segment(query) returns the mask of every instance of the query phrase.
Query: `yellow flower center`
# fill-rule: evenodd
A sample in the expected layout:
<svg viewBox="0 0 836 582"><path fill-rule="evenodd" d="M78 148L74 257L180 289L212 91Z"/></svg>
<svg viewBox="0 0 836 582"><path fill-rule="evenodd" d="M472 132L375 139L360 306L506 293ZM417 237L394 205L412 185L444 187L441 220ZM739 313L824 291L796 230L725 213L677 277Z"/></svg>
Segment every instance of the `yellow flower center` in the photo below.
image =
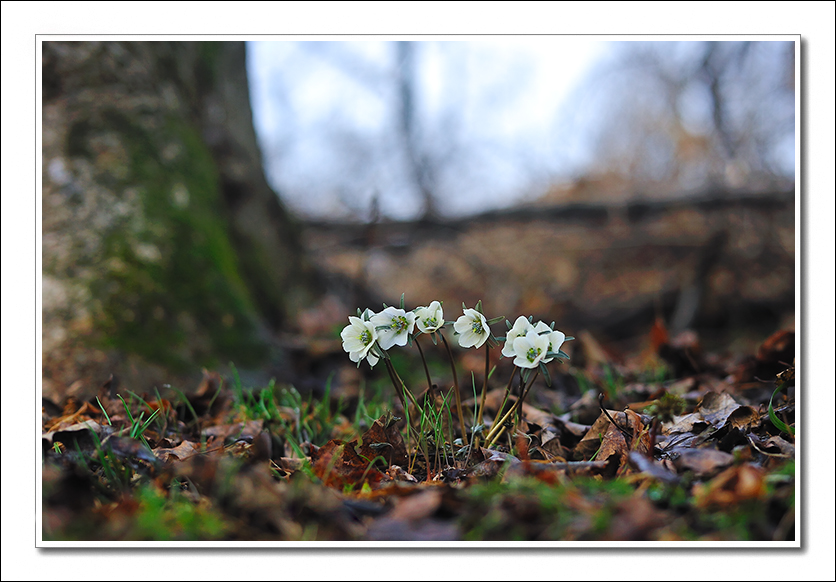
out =
<svg viewBox="0 0 836 582"><path fill-rule="evenodd" d="M392 318L391 326L396 332L400 332L404 330L408 327L408 322L404 316L396 316Z"/></svg>

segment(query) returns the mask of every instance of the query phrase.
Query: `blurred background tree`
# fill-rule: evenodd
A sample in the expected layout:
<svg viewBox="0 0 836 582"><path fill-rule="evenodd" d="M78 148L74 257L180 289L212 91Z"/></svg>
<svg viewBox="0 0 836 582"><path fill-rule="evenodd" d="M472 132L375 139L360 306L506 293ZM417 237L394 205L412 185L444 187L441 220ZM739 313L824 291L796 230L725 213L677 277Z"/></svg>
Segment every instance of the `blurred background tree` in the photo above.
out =
<svg viewBox="0 0 836 582"><path fill-rule="evenodd" d="M586 177L607 177L622 184L622 189L632 197L682 197L714 191L731 193L735 191L772 193L792 190L794 179L795 123L795 46L785 42L705 42L621 42L617 51L594 70L582 91L595 115L581 119L566 135L585 135L592 145L590 160L575 171Z"/></svg>
<svg viewBox="0 0 836 582"><path fill-rule="evenodd" d="M788 192L795 182L795 43L784 41L747 41L605 42L583 37L554 36L465 41L377 42L251 42L249 57L257 132L264 151L266 173L291 207L308 218L369 220L380 215L401 221L426 216L466 216L544 197L552 201L621 201L638 198L673 198L710 193Z"/></svg>
<svg viewBox="0 0 836 582"><path fill-rule="evenodd" d="M316 293L315 275L302 254L299 230L264 177L252 122L245 62L245 44L237 42L44 42L43 46L43 394L97 389L112 373L148 389L151 383L174 383L202 367L234 362L238 365L274 372L281 367L282 353L272 338Z"/></svg>

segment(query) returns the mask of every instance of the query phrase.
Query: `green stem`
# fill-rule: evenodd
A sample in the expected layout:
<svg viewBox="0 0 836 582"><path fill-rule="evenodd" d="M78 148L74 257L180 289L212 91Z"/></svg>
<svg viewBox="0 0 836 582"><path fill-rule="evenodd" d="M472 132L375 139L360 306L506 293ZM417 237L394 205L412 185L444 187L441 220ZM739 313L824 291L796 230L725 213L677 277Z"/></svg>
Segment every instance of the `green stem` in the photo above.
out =
<svg viewBox="0 0 836 582"><path fill-rule="evenodd" d="M456 406L462 433L462 437L464 445L468 445L467 431L464 417L460 392L455 365L452 352L446 339L443 334L439 334L442 338L444 344L450 361L454 385L454 393L456 401Z"/></svg>
<svg viewBox="0 0 836 582"><path fill-rule="evenodd" d="M497 439L501 433L501 429L506 421L516 412L519 412L518 416L521 416L522 406L525 397L536 379L538 373L535 373L524 388L522 385L522 371L520 377L521 385L520 396L504 416L499 420L494 422L485 442L485 448L489 448ZM511 435L515 434L518 423L515 421ZM511 382L509 380L509 388Z"/></svg>
<svg viewBox="0 0 836 582"><path fill-rule="evenodd" d="M433 400L435 400L435 396L432 382L427 363L422 349L417 336L413 338L419 351L424 369L428 385L428 392Z"/></svg>
<svg viewBox="0 0 836 582"><path fill-rule="evenodd" d="M383 358L385 363L391 380L401 403L405 410L407 405L401 389L396 379L396 373L389 359L387 358Z"/></svg>
<svg viewBox="0 0 836 582"><path fill-rule="evenodd" d="M485 371L483 384L479 407L478 411L476 424L481 426L483 419L483 415L486 399L489 370L490 356L490 346L486 341L485 346ZM479 439L478 435L474 437L474 448L478 447Z"/></svg>
<svg viewBox="0 0 836 582"><path fill-rule="evenodd" d="M500 419L508 400L510 394L511 388L515 374L518 368L514 367L512 373L506 386L504 398L494 418L494 421L491 426L486 437L486 443L489 442L488 436L493 435L498 429L498 420Z"/></svg>

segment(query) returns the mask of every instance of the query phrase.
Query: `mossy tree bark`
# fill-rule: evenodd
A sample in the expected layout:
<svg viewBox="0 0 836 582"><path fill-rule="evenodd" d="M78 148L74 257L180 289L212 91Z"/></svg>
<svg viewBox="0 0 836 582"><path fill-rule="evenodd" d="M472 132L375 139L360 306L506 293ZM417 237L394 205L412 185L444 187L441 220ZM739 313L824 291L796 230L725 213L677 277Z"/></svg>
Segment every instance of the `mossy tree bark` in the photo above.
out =
<svg viewBox="0 0 836 582"><path fill-rule="evenodd" d="M266 182L253 128L242 42L44 42L43 47L43 359L44 395L62 395L67 389L93 391L112 373L143 391L150 383L183 381L202 367L234 362L239 366L268 369L281 364L281 354L271 340L274 331L286 324L296 309L310 301L316 293L315 277L302 252L296 226Z"/></svg>

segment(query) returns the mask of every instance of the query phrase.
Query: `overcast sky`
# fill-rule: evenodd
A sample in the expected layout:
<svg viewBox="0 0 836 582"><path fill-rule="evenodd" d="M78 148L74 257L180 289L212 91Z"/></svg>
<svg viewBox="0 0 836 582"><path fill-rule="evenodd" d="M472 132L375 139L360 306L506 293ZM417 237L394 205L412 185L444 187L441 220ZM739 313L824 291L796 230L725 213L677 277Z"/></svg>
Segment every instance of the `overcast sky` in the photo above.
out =
<svg viewBox="0 0 836 582"><path fill-rule="evenodd" d="M380 159L397 149L392 133L395 118L397 61L393 43L384 41L306 42L285 41L267 42L248 42L248 66L255 125L265 158L267 178L291 208L309 217L365 216L375 196L382 212L394 218L412 218L420 209L421 200L410 180L404 177L403 159L381 164ZM462 214L507 205L531 193L532 181L543 180L571 164L555 135L555 124L590 66L606 53L609 45L589 37L545 36L501 37L421 42L416 51L417 88L415 101L424 140L432 154L456 145L457 164L450 164L435 177L440 191L448 193L440 205L447 214Z"/></svg>
<svg viewBox="0 0 836 582"><path fill-rule="evenodd" d="M794 42L771 37L724 40L618 40L592 36L473 36L405 43L375 40L248 41L248 63L254 119L269 182L293 211L307 218L367 220L377 216L411 220L427 212L450 216L473 214L521 203L583 176L617 176L631 196L686 196L716 187L768 191L795 180L795 129Z"/></svg>

